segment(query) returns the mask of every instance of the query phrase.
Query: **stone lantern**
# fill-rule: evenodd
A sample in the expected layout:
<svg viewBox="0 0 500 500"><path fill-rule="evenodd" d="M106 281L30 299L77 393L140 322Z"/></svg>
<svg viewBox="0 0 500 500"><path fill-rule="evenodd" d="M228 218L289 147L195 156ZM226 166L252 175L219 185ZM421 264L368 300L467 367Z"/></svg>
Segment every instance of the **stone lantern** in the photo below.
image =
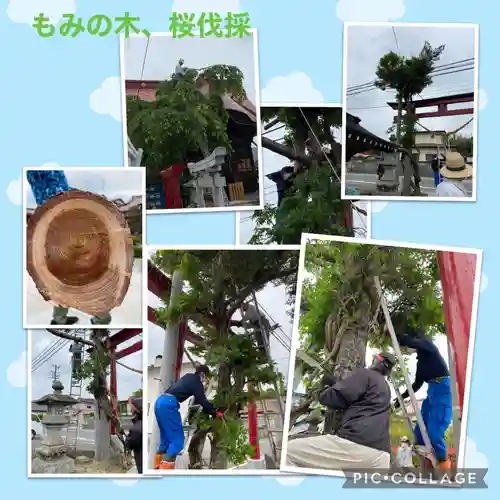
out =
<svg viewBox="0 0 500 500"><path fill-rule="evenodd" d="M69 415L65 414L65 408L76 404L77 400L70 396L62 393L64 386L60 381L55 380L52 385L53 393L44 396L37 400L33 401L33 403L47 407L47 412L41 422L44 428L44 435L40 447L35 450L35 457L32 461L32 474L64 474L73 473L75 470L74 460L70 457L66 455L66 446L61 435L61 431L69 425Z"/></svg>

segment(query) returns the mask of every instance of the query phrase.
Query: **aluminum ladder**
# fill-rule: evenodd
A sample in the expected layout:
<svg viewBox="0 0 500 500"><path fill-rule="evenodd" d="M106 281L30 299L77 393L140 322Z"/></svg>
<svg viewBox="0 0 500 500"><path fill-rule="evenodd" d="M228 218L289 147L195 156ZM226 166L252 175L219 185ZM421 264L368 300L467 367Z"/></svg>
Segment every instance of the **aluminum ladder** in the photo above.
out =
<svg viewBox="0 0 500 500"><path fill-rule="evenodd" d="M380 305L382 308L393 346L394 351L403 374L405 383L424 443L423 449L419 448L415 448L417 454L429 460L434 468L437 466L437 460L432 445L415 396L409 376L405 368L404 360L391 318L386 299L385 299L379 277L375 277L374 281L380 301ZM399 391L394 383L394 379L391 375L391 381L393 385L401 408L412 432L414 434L413 426L407 412Z"/></svg>

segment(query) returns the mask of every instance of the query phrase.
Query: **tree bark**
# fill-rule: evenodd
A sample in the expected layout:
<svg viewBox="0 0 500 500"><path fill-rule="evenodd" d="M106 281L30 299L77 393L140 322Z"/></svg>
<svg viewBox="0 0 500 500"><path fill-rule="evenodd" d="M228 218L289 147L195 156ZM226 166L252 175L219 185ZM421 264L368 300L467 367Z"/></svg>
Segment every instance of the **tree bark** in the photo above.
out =
<svg viewBox="0 0 500 500"><path fill-rule="evenodd" d="M203 461L202 456L205 442L208 434L208 430L203 430L197 429L193 434L190 440L188 448L189 462L189 469L203 469Z"/></svg>
<svg viewBox="0 0 500 500"><path fill-rule="evenodd" d="M368 328L359 328L346 331L340 340L338 353L334 361L333 375L339 380L344 379L357 369L365 366L366 352L368 340ZM343 412L329 409L327 409L324 430L324 434L331 434L336 432L340 426Z"/></svg>

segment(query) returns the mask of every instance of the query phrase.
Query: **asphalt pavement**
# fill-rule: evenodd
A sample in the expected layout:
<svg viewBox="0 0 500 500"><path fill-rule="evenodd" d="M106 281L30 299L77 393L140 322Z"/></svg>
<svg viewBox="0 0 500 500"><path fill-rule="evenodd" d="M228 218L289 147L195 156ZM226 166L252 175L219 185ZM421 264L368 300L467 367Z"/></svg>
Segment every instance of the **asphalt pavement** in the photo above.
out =
<svg viewBox="0 0 500 500"><path fill-rule="evenodd" d="M378 177L375 173L346 172L346 188L354 188L358 190L362 196L372 194L378 196L387 196L392 193L389 193L378 191L376 186ZM434 177L425 177L421 175L421 183L420 185L423 195L428 196L435 196ZM471 197L472 195L472 180L466 180L462 183ZM399 179L400 187L402 186L403 178L402 175ZM400 190L393 195L399 196Z"/></svg>

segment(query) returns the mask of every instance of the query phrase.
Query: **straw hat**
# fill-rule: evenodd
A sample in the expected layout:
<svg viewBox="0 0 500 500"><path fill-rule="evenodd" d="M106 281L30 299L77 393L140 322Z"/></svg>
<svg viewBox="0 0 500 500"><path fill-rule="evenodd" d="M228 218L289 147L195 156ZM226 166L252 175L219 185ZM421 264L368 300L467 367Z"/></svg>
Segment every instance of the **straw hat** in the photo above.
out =
<svg viewBox="0 0 500 500"><path fill-rule="evenodd" d="M102 197L89 192L71 190L53 197L35 210L27 224L27 269L41 295L47 300L64 307L74 308L90 315L102 316L121 304L128 290L133 266L133 244L131 235L125 218L114 204Z"/></svg>
<svg viewBox="0 0 500 500"><path fill-rule="evenodd" d="M443 177L451 179L464 179L472 177L473 173L473 167L467 164L461 154L457 152L450 152L446 154L444 166L440 169L440 173Z"/></svg>

